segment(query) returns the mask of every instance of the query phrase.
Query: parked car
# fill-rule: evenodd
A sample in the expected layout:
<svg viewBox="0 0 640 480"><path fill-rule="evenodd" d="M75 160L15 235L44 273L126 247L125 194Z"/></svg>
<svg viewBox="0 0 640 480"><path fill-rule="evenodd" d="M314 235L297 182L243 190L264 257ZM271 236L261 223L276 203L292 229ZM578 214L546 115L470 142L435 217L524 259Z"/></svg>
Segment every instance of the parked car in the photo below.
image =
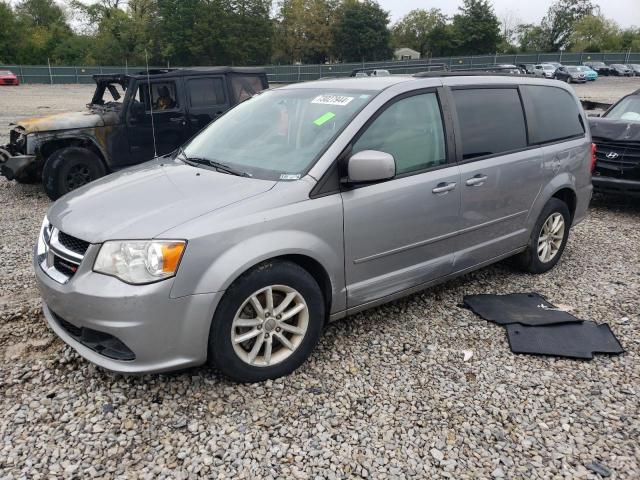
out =
<svg viewBox="0 0 640 480"><path fill-rule="evenodd" d="M597 80L598 76L597 72L591 68L583 65L580 65L576 67L577 69L585 74L588 81L593 81Z"/></svg>
<svg viewBox="0 0 640 480"><path fill-rule="evenodd" d="M640 64L628 64L627 67L631 69L633 72L635 76L640 76Z"/></svg>
<svg viewBox="0 0 640 480"><path fill-rule="evenodd" d="M534 75L538 76L542 76L542 77L551 79L555 78L556 66L549 64L539 64L534 66Z"/></svg>
<svg viewBox="0 0 640 480"><path fill-rule="evenodd" d="M12 71L8 70L0 70L0 85L8 85L17 86L20 84L19 79Z"/></svg>
<svg viewBox="0 0 640 480"><path fill-rule="evenodd" d="M512 64L496 64L486 69L489 72L502 73L506 73L514 75L519 75L523 73L521 69L517 66Z"/></svg>
<svg viewBox="0 0 640 480"><path fill-rule="evenodd" d="M46 192L52 200L107 174L151 159L156 155L164 155L171 152L232 106L268 87L266 73L262 68L199 67L187 69L165 69L128 75L120 74L95 75L96 89L92 99L84 112L65 113L19 121L10 133L10 143L0 149L0 173L12 181L31 182L41 178Z"/></svg>
<svg viewBox="0 0 640 480"><path fill-rule="evenodd" d="M556 70L555 74L555 78L559 80L564 81L568 83L587 83L587 74L576 66L561 66Z"/></svg>
<svg viewBox="0 0 640 480"><path fill-rule="evenodd" d="M546 64L553 65L556 69L556 70L564 66L564 65L559 62L543 62Z"/></svg>
<svg viewBox="0 0 640 480"><path fill-rule="evenodd" d="M546 273L560 261L571 227L585 218L591 194L592 143L580 103L571 87L524 76L424 75L337 79L296 84L264 92L237 106L170 155L106 177L69 193L48 209L33 260L46 318L53 331L88 360L108 369L123 372L157 372L210 363L238 381L260 381L288 374L304 362L318 341L326 323L411 293L514 255L525 271Z"/></svg>
<svg viewBox="0 0 640 480"><path fill-rule="evenodd" d="M591 68L596 71L599 75L608 76L612 74L611 72L611 68L608 66L603 62L598 61L594 61L592 62L583 62L583 65Z"/></svg>
<svg viewBox="0 0 640 480"><path fill-rule="evenodd" d="M633 197L640 197L640 89L632 94L624 97L608 109L600 118L594 117L589 118L591 130L596 147L596 162L593 179L594 191L605 193L620 194Z"/></svg>
<svg viewBox="0 0 640 480"><path fill-rule="evenodd" d="M525 73L530 74L534 74L535 72L535 64L518 64L517 66Z"/></svg>
<svg viewBox="0 0 640 480"><path fill-rule="evenodd" d="M612 64L610 65L611 73L612 75L617 76L634 76L634 71L627 66L622 64Z"/></svg>

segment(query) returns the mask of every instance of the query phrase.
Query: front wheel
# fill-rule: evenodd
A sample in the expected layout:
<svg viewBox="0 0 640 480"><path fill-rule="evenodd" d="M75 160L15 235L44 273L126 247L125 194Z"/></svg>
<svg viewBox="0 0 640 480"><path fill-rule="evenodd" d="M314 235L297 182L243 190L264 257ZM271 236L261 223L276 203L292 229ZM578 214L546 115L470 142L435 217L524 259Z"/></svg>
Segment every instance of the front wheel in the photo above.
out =
<svg viewBox="0 0 640 480"><path fill-rule="evenodd" d="M568 238L571 222L571 215L567 206L564 202L556 198L551 198L542 211L531 234L530 240L526 250L516 257L516 261L522 269L531 273L544 273L552 269L558 262L564 251Z"/></svg>
<svg viewBox="0 0 640 480"><path fill-rule="evenodd" d="M242 382L257 382L280 377L291 373L307 359L320 338L324 323L325 309L324 299L318 283L306 270L289 261L269 261L258 266L241 276L226 292L217 308L210 330L208 354L209 361L231 379Z"/></svg>
<svg viewBox="0 0 640 480"><path fill-rule="evenodd" d="M67 147L56 151L50 155L45 164L42 177L44 189L47 194L52 200L56 200L63 195L84 185L105 175L106 171L105 167L102 161L95 153L88 149L80 147Z"/></svg>

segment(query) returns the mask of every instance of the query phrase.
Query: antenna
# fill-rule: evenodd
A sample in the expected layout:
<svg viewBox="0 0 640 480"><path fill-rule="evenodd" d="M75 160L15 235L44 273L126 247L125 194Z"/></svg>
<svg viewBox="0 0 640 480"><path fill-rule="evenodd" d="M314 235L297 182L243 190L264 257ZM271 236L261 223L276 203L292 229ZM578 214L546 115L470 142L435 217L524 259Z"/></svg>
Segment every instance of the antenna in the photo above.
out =
<svg viewBox="0 0 640 480"><path fill-rule="evenodd" d="M155 128L153 106L152 91L151 86L149 70L148 55L147 51L145 48L146 69L148 84L148 94L150 109L151 119L152 133L154 152L154 158L158 157L157 153L156 140Z"/></svg>

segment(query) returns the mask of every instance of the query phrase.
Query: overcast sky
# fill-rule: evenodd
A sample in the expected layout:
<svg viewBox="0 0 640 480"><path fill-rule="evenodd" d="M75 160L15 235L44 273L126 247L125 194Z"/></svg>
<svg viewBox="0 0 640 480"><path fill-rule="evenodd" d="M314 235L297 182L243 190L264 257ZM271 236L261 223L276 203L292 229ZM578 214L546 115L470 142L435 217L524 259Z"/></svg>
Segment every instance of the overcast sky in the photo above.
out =
<svg viewBox="0 0 640 480"><path fill-rule="evenodd" d="M498 17L501 18L507 13L514 15L524 23L537 23L542 19L553 0L490 0ZM392 22L396 21L411 10L417 8L429 9L434 8L440 8L446 15L451 15L457 12L458 6L463 2L460 0L378 0L383 7L391 13ZM640 26L640 0L594 0L600 7L602 12L605 16L614 20L623 27Z"/></svg>

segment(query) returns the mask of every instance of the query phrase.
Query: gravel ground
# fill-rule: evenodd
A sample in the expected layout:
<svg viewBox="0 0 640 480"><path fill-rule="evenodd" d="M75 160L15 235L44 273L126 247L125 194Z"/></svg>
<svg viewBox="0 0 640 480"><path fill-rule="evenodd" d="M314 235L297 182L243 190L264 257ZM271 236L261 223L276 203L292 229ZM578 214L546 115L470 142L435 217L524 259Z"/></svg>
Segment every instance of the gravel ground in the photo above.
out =
<svg viewBox="0 0 640 480"><path fill-rule="evenodd" d="M0 478L87 477L120 478L354 478L600 478L592 469L606 468L613 478L640 478L640 332L640 207L609 198L596 198L588 219L573 230L565 255L555 271L539 276L523 275L500 263L443 285L330 325L313 356L301 369L286 378L255 385L234 385L214 370L204 367L173 374L125 377L100 370L77 356L48 330L42 317L31 267L31 248L49 201L36 185L19 185L0 178L0 259L0 413ZM622 356L598 356L591 362L511 354L503 328L489 323L458 307L464 294L512 292L538 291L553 303L571 307L578 317L609 323L627 351ZM56 109L73 103L65 94ZM67 90L53 88L58 98ZM474 353L464 362L465 352Z"/></svg>

